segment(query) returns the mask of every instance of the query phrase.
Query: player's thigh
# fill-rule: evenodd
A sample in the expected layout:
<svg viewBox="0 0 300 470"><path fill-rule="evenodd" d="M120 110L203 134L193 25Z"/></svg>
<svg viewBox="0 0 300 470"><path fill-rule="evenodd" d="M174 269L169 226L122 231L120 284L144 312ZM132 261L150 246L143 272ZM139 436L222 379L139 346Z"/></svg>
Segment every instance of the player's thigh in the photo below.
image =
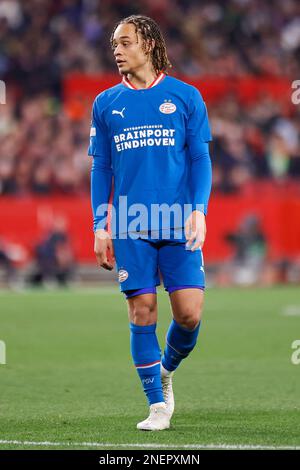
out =
<svg viewBox="0 0 300 470"><path fill-rule="evenodd" d="M135 239L128 236L126 239L122 239L118 238L113 240L114 249L116 261L116 268L120 285L121 292L137 289L152 287L159 285L158 262L158 251L154 244L152 244L147 240L139 238Z"/></svg>
<svg viewBox="0 0 300 470"><path fill-rule="evenodd" d="M127 299L128 313L128 317L130 322L137 325L144 326L153 324L157 322L157 298L156 294L149 293L147 294L137 295L133 297Z"/></svg>
<svg viewBox="0 0 300 470"><path fill-rule="evenodd" d="M205 288L205 277L203 255L200 249L193 251L186 249L185 243L181 242L169 241L159 248L158 259L159 268L161 272L165 288L177 286L188 286Z"/></svg>

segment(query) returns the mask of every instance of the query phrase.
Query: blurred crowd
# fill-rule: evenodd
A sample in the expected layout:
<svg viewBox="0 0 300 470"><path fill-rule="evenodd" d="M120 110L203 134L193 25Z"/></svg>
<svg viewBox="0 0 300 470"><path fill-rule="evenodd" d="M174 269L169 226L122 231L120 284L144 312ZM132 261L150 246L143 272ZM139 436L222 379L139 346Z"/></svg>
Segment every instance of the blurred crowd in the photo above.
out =
<svg viewBox="0 0 300 470"><path fill-rule="evenodd" d="M1 0L0 5L0 75L9 84L14 84L19 93L10 92L13 88L9 85L6 106L1 106L0 133L0 194L79 194L89 191L89 163L86 156L90 119L90 108L82 119L73 121L62 107L61 94L62 78L69 72L98 73L117 72L109 44L109 36L114 25L119 19L132 13L143 13L154 17L163 29L175 75L198 76L202 75L225 76L252 74L287 75L300 78L300 3L296 0L261 2L254 0L205 1L185 0L142 0L136 1L114 0L60 0L53 2L49 0ZM247 107L241 105L236 96L230 95L208 107L214 138L212 151L214 164L214 190L224 192L236 192L258 178L271 178L280 182L300 176L300 106L291 106L289 110L283 109L280 102L267 96L262 97L259 102Z"/></svg>
<svg viewBox="0 0 300 470"><path fill-rule="evenodd" d="M9 194L24 196L32 193L40 195L61 194L78 194L89 191L89 164L87 154L90 118L88 110L86 119L74 122L63 112L58 98L43 92L34 97L27 97L19 102L8 97L6 105L1 107L0 134L0 194L4 195Z"/></svg>
<svg viewBox="0 0 300 470"><path fill-rule="evenodd" d="M285 105L277 99L266 95L251 104L242 106L235 96L229 96L209 107L209 111L214 140L212 155L214 168L213 175L213 188L215 192L230 193L245 191L250 188L258 189L259 181L267 182L274 186L300 194L300 106L292 106L287 110Z"/></svg>
<svg viewBox="0 0 300 470"><path fill-rule="evenodd" d="M169 57L177 72L187 75L207 75L220 76L228 75L261 74L299 76L300 26L300 5L298 0L275 0L269 1L251 0L148 0L41 0L1 0L0 5L0 75L18 79L28 89L34 88L57 87L62 74L77 71L88 73L116 71L108 41L112 28L119 19L134 13L141 13L155 18L160 25L166 38ZM39 74L39 81L31 80Z"/></svg>
<svg viewBox="0 0 300 470"><path fill-rule="evenodd" d="M119 19L132 13L143 13L154 17L160 24L166 37L169 55L176 74L225 76L251 74L300 76L300 3L296 0L261 2L254 0L207 1L181 0L142 0L129 2L124 0L59 0L55 2L48 0L1 0L0 5L0 74L7 83L16 85L21 95L8 93L5 106L1 106L0 134L0 194L74 194L88 191L89 179L89 165L86 152L90 118L89 109L83 119L74 121L64 111L61 104L61 80L68 72L98 73L116 71L109 43L109 36L114 25ZM281 180L300 176L300 151L299 147L300 119L299 106L293 106L293 113L282 109L282 104L266 96L252 106L242 107L235 96L229 96L208 108L215 140L212 151L214 158L214 190L224 192L235 192L258 177Z"/></svg>

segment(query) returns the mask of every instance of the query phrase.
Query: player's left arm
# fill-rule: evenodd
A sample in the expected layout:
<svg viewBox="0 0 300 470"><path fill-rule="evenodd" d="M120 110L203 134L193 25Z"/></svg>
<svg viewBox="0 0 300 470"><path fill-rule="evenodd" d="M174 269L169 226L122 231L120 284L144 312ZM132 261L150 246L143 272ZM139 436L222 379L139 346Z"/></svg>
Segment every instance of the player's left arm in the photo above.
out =
<svg viewBox="0 0 300 470"><path fill-rule="evenodd" d="M209 150L209 143L212 139L211 134L206 106L199 92L194 87L192 96L189 102L189 111L187 125L187 143L191 160L190 187L192 198L192 212L185 223L185 234L188 247L192 245L191 250L193 251L203 246L206 235L206 217L212 182L212 168Z"/></svg>

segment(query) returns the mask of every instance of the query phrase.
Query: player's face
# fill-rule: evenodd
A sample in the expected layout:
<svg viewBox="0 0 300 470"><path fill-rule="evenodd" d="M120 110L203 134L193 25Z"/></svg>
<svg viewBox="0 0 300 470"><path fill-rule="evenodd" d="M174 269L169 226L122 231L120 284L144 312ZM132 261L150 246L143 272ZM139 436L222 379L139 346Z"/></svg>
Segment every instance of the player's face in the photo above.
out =
<svg viewBox="0 0 300 470"><path fill-rule="evenodd" d="M114 34L113 41L114 55L120 74L136 73L137 71L142 69L149 61L149 55L145 53L142 47L143 43L143 40L140 33L136 33L134 24L120 24L117 28Z"/></svg>

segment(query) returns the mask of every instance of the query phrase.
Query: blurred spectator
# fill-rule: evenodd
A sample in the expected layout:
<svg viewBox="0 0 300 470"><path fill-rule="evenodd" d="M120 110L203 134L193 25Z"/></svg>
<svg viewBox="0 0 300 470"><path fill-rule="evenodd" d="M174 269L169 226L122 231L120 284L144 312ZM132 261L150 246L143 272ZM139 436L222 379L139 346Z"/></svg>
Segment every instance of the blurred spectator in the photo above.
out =
<svg viewBox="0 0 300 470"><path fill-rule="evenodd" d="M9 288L14 289L21 289L23 286L23 281L17 269L27 262L28 262L28 254L24 247L19 244L14 243L10 242L4 238L0 236L0 265L1 281L5 283Z"/></svg>
<svg viewBox="0 0 300 470"><path fill-rule="evenodd" d="M227 285L227 284L246 285L257 284L262 282L264 277L264 271L267 259L267 251L266 240L261 228L259 220L255 215L249 214L242 221L238 229L235 233L231 233L226 236L226 240L234 247L234 253L231 259L220 268L218 275L220 284Z"/></svg>
<svg viewBox="0 0 300 470"><path fill-rule="evenodd" d="M242 219L240 224L235 232L227 234L226 239L229 244L233 247L233 255L226 261L217 266L210 268L212 283L223 287L231 285L246 286L256 285L269 286L285 283L294 283L296 284L300 282L300 257L291 259L283 257L270 261L268 254L268 250L267 241L262 229L260 221L256 215L252 214L248 214Z"/></svg>
<svg viewBox="0 0 300 470"><path fill-rule="evenodd" d="M67 228L65 219L62 217L57 217L53 223L53 228L47 236L36 248L36 258L35 256L36 266L33 273L30 277L30 282L35 285L46 285L55 282L62 286L66 285L73 275L75 264L72 250L69 238L67 234Z"/></svg>
<svg viewBox="0 0 300 470"><path fill-rule="evenodd" d="M9 253L9 250L3 239L0 238L0 267L4 272L5 277L8 284L10 284L15 280L16 276L16 271L13 263Z"/></svg>
<svg viewBox="0 0 300 470"><path fill-rule="evenodd" d="M52 170L50 165L44 161L40 161L37 165L33 171L32 180L32 191L37 194L42 195L46 195L51 194L52 188Z"/></svg>

